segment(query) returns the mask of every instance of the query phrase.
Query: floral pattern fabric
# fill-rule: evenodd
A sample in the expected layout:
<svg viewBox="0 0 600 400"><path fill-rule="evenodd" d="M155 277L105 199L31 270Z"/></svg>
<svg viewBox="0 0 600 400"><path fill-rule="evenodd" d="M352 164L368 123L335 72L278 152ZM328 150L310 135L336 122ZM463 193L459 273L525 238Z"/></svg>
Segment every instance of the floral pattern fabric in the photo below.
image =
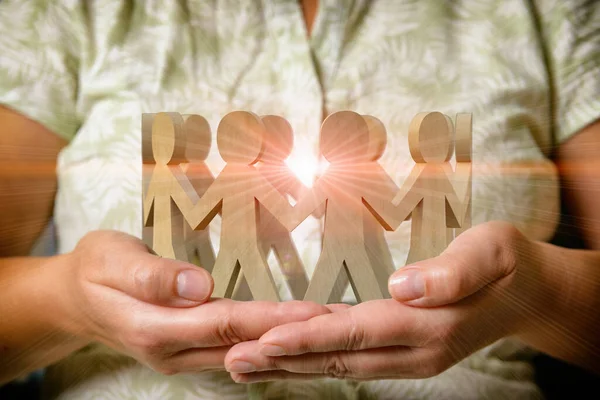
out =
<svg viewBox="0 0 600 400"><path fill-rule="evenodd" d="M95 229L116 229L141 237L141 113L172 111L204 115L215 132L220 118L233 109L280 115L290 121L295 133L295 146L288 163L308 185L319 172L318 133L324 115L347 109L378 117L388 129L388 146L380 162L399 186L414 165L407 147L407 130L412 117L420 111L441 111L452 117L461 112L473 113L473 221L508 220L533 239L548 240L554 232L559 214L559 193L556 170L548 158L555 147L600 116L600 3L580 0L456 0L320 0L312 35L308 38L298 0L162 0L30 1L4 0L0 2L0 102L43 124L70 142L59 157L59 185L54 214L61 254L72 250L82 236ZM284 382L246 386L234 384L224 373L164 377L104 347L93 345L71 356L48 371L48 392L61 399L88 399L325 398L477 398L538 397L526 349L507 339L482 350L437 377L428 379L354 383L342 381ZM310 276L320 250L320 221L309 218L292 234ZM386 233L397 268L405 265L411 224L407 221L395 233ZM207 162L216 175L224 165L214 147ZM283 297L289 298L277 266L270 260ZM211 225L212 242L218 246L218 220Z"/></svg>

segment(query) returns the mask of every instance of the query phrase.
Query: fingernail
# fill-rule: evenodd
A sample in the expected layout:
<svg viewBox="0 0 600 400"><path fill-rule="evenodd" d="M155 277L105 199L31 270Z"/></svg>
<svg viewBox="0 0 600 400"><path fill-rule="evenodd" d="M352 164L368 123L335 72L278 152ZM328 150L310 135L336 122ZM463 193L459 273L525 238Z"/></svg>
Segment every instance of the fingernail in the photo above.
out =
<svg viewBox="0 0 600 400"><path fill-rule="evenodd" d="M211 283L207 278L207 274L200 271L188 269L180 272L177 277L177 292L180 297L194 301L203 301L210 295Z"/></svg>
<svg viewBox="0 0 600 400"><path fill-rule="evenodd" d="M247 373L254 372L256 371L256 367L252 364L248 362L236 360L231 363L227 368L228 373L229 372L242 373Z"/></svg>
<svg viewBox="0 0 600 400"><path fill-rule="evenodd" d="M425 295L425 283L421 272L417 269L410 269L405 271L399 272L390 280L389 287L390 293L396 300L403 301L407 301L419 299Z"/></svg>
<svg viewBox="0 0 600 400"><path fill-rule="evenodd" d="M281 347L276 345L264 344L260 350L261 354L268 356L281 356L286 355L286 354L285 350Z"/></svg>

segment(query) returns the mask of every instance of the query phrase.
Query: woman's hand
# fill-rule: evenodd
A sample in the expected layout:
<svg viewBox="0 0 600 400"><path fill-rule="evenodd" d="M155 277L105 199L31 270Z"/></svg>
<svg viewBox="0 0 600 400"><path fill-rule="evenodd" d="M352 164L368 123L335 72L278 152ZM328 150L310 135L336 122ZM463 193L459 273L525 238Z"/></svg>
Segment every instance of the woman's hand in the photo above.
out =
<svg viewBox="0 0 600 400"><path fill-rule="evenodd" d="M258 340L237 344L229 352L226 358L226 368L237 382L250 382L275 379L329 377L362 380L389 378L423 378L437 375L475 351L505 336L527 334L535 329L540 302L544 297L542 289L545 283L539 265L536 243L528 240L514 228L506 223L493 222L478 226L460 235L441 256L399 269L390 279L390 291L395 299L366 302L353 307L331 306L333 313L314 317L307 321L291 323L273 328Z"/></svg>
<svg viewBox="0 0 600 400"><path fill-rule="evenodd" d="M247 340L256 339L273 327L283 323L304 320L329 311L326 307L311 303L290 302L286 303L252 302L237 302L225 299L210 299L214 282L209 273L188 263L161 258L152 254L140 240L126 234L110 231L92 232L82 239L65 264L66 277L62 291L65 329L75 335L99 342L131 356L154 369L165 374L223 368L224 358L231 345Z"/></svg>

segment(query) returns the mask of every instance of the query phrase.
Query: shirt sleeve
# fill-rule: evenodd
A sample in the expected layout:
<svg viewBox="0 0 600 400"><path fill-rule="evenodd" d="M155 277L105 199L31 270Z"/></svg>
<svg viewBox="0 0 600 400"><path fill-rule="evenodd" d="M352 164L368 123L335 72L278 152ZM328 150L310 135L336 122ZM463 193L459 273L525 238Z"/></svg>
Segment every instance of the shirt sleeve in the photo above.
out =
<svg viewBox="0 0 600 400"><path fill-rule="evenodd" d="M58 135L69 141L73 138L80 124L76 109L78 87L79 49L79 37L76 33L80 2L66 2L39 0L1 0L0 5L0 25L2 32L0 38L0 103L21 113L31 119L39 122Z"/></svg>
<svg viewBox="0 0 600 400"><path fill-rule="evenodd" d="M537 6L542 38L548 57L548 66L551 77L554 97L555 137L555 145L560 144L590 124L600 118L600 2L585 0L539 0L533 3Z"/></svg>

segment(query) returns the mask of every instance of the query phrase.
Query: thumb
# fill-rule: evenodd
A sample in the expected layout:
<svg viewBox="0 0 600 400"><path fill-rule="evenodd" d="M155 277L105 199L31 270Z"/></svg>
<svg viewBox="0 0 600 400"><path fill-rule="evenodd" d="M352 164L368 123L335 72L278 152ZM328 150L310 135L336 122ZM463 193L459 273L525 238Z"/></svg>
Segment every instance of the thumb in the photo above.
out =
<svg viewBox="0 0 600 400"><path fill-rule="evenodd" d="M122 292L136 299L153 304L172 307L186 307L198 305L207 301L211 296L214 284L210 273L205 270L190 263L164 258L150 253L145 245L135 245L120 249L119 254L113 254L104 257L103 264L93 272L90 280Z"/></svg>
<svg viewBox="0 0 600 400"><path fill-rule="evenodd" d="M510 250L514 247L493 231L489 232L484 227L467 231L458 236L440 256L418 262L399 269L390 278L388 282L388 288L391 295L394 299L414 306L433 307L451 304L475 293L486 286L510 275L515 269L515 263L511 261Z"/></svg>

